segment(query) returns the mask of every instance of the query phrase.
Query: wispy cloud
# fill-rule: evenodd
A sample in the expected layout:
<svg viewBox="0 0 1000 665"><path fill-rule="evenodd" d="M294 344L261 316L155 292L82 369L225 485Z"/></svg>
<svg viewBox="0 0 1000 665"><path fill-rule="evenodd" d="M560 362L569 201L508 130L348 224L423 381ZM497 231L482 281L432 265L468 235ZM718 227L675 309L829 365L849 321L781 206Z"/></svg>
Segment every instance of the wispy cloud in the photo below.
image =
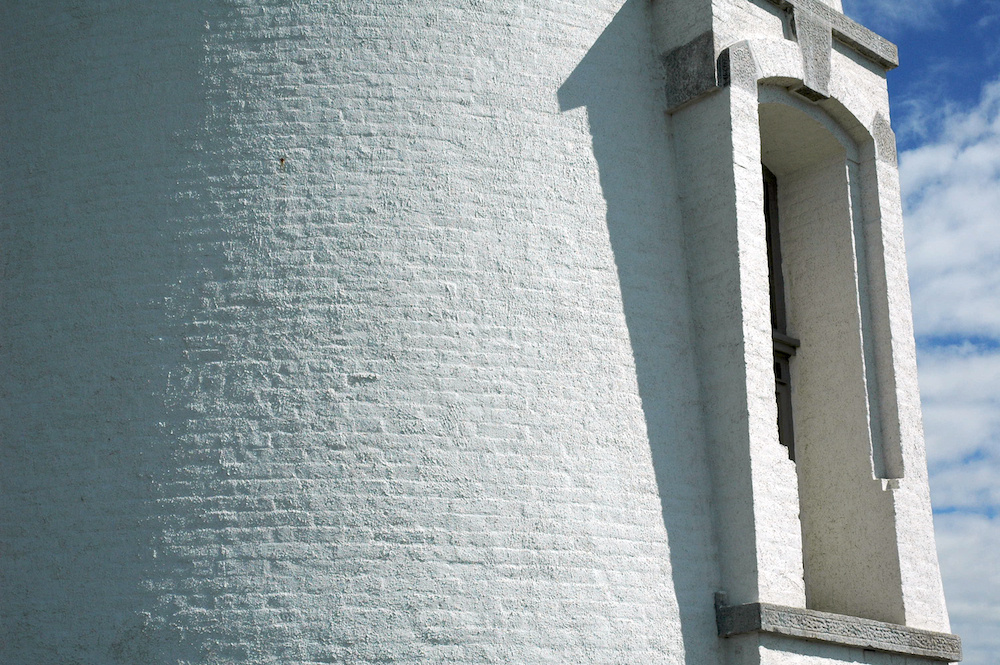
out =
<svg viewBox="0 0 1000 665"><path fill-rule="evenodd" d="M842 0L845 13L866 25L875 26L881 32L893 32L900 27L925 26L933 22L942 12L961 4L966 0Z"/></svg>
<svg viewBox="0 0 1000 665"><path fill-rule="evenodd" d="M948 106L938 108L931 119L937 130L935 139L900 154L909 262L920 367L927 444L939 550L954 630L965 638L967 665L992 663L1000 648L1000 499L1000 80L984 86L979 104L967 111Z"/></svg>

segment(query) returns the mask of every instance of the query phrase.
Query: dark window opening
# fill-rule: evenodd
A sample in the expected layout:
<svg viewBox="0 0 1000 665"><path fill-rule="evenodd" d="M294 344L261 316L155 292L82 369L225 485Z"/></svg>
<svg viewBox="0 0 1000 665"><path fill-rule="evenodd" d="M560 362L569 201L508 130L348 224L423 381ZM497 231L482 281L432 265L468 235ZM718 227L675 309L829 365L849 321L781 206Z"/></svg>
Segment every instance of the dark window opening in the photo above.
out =
<svg viewBox="0 0 1000 665"><path fill-rule="evenodd" d="M764 204L769 280L770 305L774 359L775 389L779 442L788 449L789 459L795 459L791 390L790 360L800 342L787 334L787 312L785 298L785 289L782 268L780 234L778 216L777 178L763 165Z"/></svg>

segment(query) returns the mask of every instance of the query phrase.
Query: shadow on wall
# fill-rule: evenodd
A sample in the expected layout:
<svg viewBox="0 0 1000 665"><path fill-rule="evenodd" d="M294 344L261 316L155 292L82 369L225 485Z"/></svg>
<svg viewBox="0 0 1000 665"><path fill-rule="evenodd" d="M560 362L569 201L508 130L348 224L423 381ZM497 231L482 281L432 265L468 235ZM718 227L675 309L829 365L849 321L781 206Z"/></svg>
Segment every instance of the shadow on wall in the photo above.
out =
<svg viewBox="0 0 1000 665"><path fill-rule="evenodd" d="M712 592L717 586L710 493L711 487L705 450L690 319L681 216L677 205L669 130L665 114L665 99L651 34L652 23L645 1L628 0L558 91L561 111L586 106L603 195L607 204L607 224L616 262L652 457L669 544L673 582L680 615L685 661L691 665L715 662L719 659Z"/></svg>
<svg viewBox="0 0 1000 665"><path fill-rule="evenodd" d="M0 10L0 52L6 67L0 86L4 117L0 147L4 177L0 303L0 438L0 532L3 538L0 559L0 661L7 663L156 663L197 657L198 649L153 620L158 596L155 553L164 521L172 520L172 506L162 498L163 471L175 463L172 431L188 417L166 403L165 386L183 356L180 328L170 320L166 304L183 276L177 242L186 218L198 216L196 201L178 196L177 183L191 176L175 165L190 161L185 135L206 114L198 79L204 18L197 10L159 12L141 3L13 3Z"/></svg>

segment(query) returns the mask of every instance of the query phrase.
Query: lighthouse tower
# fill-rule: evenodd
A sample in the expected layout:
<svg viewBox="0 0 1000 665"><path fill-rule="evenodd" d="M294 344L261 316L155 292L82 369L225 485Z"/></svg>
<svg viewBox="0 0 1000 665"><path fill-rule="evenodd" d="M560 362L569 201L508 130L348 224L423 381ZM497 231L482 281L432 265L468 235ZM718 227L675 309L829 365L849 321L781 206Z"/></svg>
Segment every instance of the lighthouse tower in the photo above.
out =
<svg viewBox="0 0 1000 665"><path fill-rule="evenodd" d="M960 660L960 642L950 633L934 546L903 246L899 186L884 74L897 64L896 47L842 15L838 0L211 0L160 2L3 2L0 28L0 662L16 664L621 663L708 665L916 665Z"/></svg>

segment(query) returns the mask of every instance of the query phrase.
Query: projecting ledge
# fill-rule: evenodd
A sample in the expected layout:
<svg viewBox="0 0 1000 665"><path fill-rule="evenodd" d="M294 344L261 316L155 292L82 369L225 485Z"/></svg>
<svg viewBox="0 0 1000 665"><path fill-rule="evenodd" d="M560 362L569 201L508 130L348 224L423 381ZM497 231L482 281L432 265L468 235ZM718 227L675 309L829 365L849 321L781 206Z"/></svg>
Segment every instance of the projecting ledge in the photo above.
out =
<svg viewBox="0 0 1000 665"><path fill-rule="evenodd" d="M830 26L836 39L863 56L890 71L899 65L898 52L896 45L861 25L819 0L770 0L768 1L782 9L800 12L811 16Z"/></svg>
<svg viewBox="0 0 1000 665"><path fill-rule="evenodd" d="M962 657L960 637L954 635L923 630L868 619L764 603L751 603L731 606L726 605L723 594L716 594L716 614L719 637L725 637L756 632L866 649L901 655L916 656L936 661L958 662Z"/></svg>

